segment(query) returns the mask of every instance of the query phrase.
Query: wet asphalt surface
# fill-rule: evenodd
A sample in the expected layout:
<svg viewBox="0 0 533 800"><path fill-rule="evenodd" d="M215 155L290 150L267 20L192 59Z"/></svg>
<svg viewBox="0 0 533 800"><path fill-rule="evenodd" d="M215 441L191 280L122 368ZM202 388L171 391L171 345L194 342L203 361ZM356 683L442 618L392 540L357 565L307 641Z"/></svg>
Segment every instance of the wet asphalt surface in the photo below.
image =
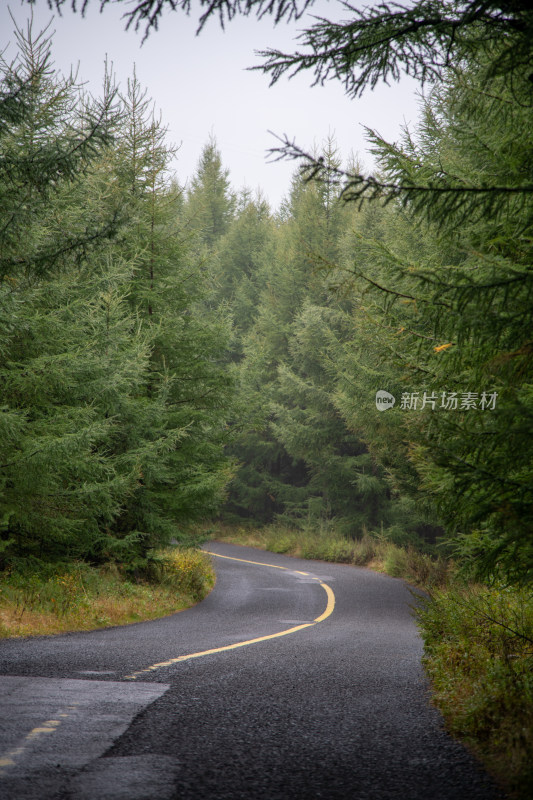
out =
<svg viewBox="0 0 533 800"><path fill-rule="evenodd" d="M402 581L353 567L300 560L227 544L211 543L208 549L221 555L285 567L281 569L214 557L218 584L200 605L162 620L87 633L0 642L0 799L5 800L153 800L313 800L498 800L502 795L471 754L445 732L441 717L431 705L429 690L421 665L422 645L412 613L413 595ZM180 656L195 654L294 629L293 633L176 662ZM335 607L328 617L314 623L328 608L328 592L319 582L327 584L335 596Z"/></svg>

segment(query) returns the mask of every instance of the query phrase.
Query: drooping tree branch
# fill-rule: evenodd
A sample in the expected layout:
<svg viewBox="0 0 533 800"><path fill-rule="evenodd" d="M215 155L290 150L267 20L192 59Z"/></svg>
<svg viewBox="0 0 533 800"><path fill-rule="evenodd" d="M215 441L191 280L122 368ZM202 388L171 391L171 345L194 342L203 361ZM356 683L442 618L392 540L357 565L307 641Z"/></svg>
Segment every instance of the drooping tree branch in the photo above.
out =
<svg viewBox="0 0 533 800"><path fill-rule="evenodd" d="M471 57L482 50L486 53L498 43L500 51L491 64L490 75L503 74L518 68L533 69L533 13L523 2L510 0L502 2L461 2L457 0L420 0L411 6L394 2L383 3L361 10L346 2L342 4L350 16L346 21L334 22L320 17L298 37L303 49L291 54L275 50L259 51L265 63L253 68L269 73L272 85L285 75L291 77L300 72L310 70L314 75L314 83L322 85L329 79L340 80L349 96L358 98L366 88L373 88L380 82L398 81L403 71L423 83L439 80L443 69L465 57Z"/></svg>
<svg viewBox="0 0 533 800"><path fill-rule="evenodd" d="M272 17L276 24L283 19L288 20L298 19L315 0L195 0L136 0L124 15L126 21L126 29L133 28L137 30L144 27L144 38L153 30L157 30L164 13L168 11L183 11L190 16L193 6L199 6L202 12L199 18L198 33L202 30L208 20L213 17L218 18L222 28L236 16L247 16L254 14L260 19L267 15ZM80 11L83 16L92 0L46 0L49 8L60 13L63 7L70 6L74 12ZM102 12L107 5L120 3L124 0L96 0ZM26 0L33 4L37 0Z"/></svg>
<svg viewBox="0 0 533 800"><path fill-rule="evenodd" d="M305 181L327 182L340 188L340 198L346 202L355 202L360 205L367 201L379 199L386 205L395 199L419 212L431 208L433 218L444 218L448 214L459 214L467 208L470 216L477 212L494 213L499 205L509 196L530 197L533 193L533 184L528 182L518 185L470 185L463 182L452 182L446 176L426 182L411 182L407 180L389 181L380 179L372 175L364 175L327 164L323 158L315 156L300 147L285 135L281 137L273 134L281 144L268 150L272 160L291 160L300 163L300 174Z"/></svg>

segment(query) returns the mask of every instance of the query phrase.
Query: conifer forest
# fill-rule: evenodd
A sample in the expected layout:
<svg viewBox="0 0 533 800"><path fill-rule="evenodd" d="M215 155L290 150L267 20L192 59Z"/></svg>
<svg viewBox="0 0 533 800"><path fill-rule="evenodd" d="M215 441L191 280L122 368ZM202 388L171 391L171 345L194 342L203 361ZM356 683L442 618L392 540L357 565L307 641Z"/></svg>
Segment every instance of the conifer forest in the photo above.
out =
<svg viewBox="0 0 533 800"><path fill-rule="evenodd" d="M335 529L352 540L371 530L400 544L439 545L479 577L520 584L532 577L532 445L531 238L532 232L531 15L516 4L468 4L472 19L447 2L457 19L433 28L420 17L432 3L420 3L410 42L397 36L401 18L376 11L346 27L318 23L305 34L316 57L264 53L264 69L277 81L286 71L311 69L319 80L335 69L351 95L403 64L428 87L417 127L395 145L367 132L379 165L375 175L361 176L357 163L342 164L332 138L309 155L287 140L276 155L295 159L295 175L280 209L273 211L262 197L233 187L214 136L208 137L193 179L183 187L174 171L174 151L145 91L133 73L126 87L116 87L110 69L96 98L51 67L53 44L47 34L18 32L18 58L2 62L0 176L1 236L1 557L4 565L18 559L78 559L144 562L153 549L179 537L192 521L213 516ZM349 35L361 41L363 72L327 54L335 36L340 53ZM367 42L369 25L389 37L388 49ZM395 406L378 405L377 391L393 396Z"/></svg>
<svg viewBox="0 0 533 800"><path fill-rule="evenodd" d="M452 567L455 593L480 613L478 630L492 631L484 643L502 681L500 712L508 702L510 717L533 706L531 675L533 544L533 13L527 3L419 0L410 4L375 3L364 10L347 5L344 24L315 17L292 54L266 50L260 68L274 83L307 72L310 84L338 80L350 98L405 71L423 87L418 122L394 144L366 130L377 168L367 175L355 157L345 164L332 136L311 153L289 138L279 138L271 156L295 163L282 205L274 210L261 193L233 186L214 132L208 134L192 180L184 180L164 122L134 71L126 85L117 85L110 65L97 96L53 67L53 37L46 31L16 30L17 57L0 57L0 568L3 577L60 564L112 565L138 580L148 580L159 552L213 525L226 529L271 529L355 544L374 540ZM437 594L423 624L428 667L438 693L444 639L467 641L443 594ZM310 2L202 0L196 8L200 29L211 15L228 25L235 14L296 18ZM155 37L166 8L194 13L194 3L148 0L129 4L129 23ZM482 721L458 719L457 732L484 741L494 726L495 689ZM505 740L531 753L533 734L524 721ZM531 761L523 756L519 784L532 787ZM461 681L456 648L450 657L451 683ZM508 637L501 657L494 648L503 630ZM453 719L463 701L446 698Z"/></svg>

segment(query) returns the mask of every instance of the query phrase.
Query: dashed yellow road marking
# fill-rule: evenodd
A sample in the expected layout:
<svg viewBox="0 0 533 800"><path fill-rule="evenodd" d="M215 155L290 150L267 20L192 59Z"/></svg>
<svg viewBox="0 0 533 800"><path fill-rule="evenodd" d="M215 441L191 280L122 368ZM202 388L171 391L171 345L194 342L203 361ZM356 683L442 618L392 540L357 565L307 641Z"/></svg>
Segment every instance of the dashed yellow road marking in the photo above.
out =
<svg viewBox="0 0 533 800"><path fill-rule="evenodd" d="M24 738L23 743L5 753L0 759L0 776L2 773L2 769L5 768L15 766L17 757L23 754L28 744L38 738L45 733L53 733L61 724L61 719L51 719L44 722L39 726L34 727ZM63 718L71 716L67 713L61 713L56 716ZM76 705L67 707L71 711L75 709Z"/></svg>
<svg viewBox="0 0 533 800"><path fill-rule="evenodd" d="M250 564L274 568L286 571L295 572L299 574L305 575L309 575L309 573L292 570L287 567L276 565L271 564L263 562L258 562L234 557L226 556L210 551L204 550L205 553L216 557L240 562Z"/></svg>
<svg viewBox="0 0 533 800"><path fill-rule="evenodd" d="M332 614L335 606L335 597L331 588L317 578L318 583L326 592L328 600L325 611L311 622L302 624L283 631L221 647L184 655L160 662L126 676L126 680L136 680L138 676L185 661L213 654L231 650L288 635L312 626L324 620ZM250 564L279 569L306 576L311 573L293 570L286 567L221 555L210 551L203 551L208 554L216 557Z"/></svg>

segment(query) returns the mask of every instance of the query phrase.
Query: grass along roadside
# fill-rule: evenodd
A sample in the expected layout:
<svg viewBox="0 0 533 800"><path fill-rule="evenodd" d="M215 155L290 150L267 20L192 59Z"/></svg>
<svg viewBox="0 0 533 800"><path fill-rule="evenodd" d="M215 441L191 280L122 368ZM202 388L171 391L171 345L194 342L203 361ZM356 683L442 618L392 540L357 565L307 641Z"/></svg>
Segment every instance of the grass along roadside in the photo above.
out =
<svg viewBox="0 0 533 800"><path fill-rule="evenodd" d="M365 567L396 577L401 577L413 584L428 589L448 584L454 566L444 558L436 558L421 552L412 546L401 547L376 534L365 533L360 539L350 540L343 536L332 531L305 531L273 525L258 529L227 526L219 523L206 531L211 538L306 559L327 561Z"/></svg>
<svg viewBox="0 0 533 800"><path fill-rule="evenodd" d="M424 643L424 665L431 682L433 702L442 713L448 730L475 753L513 800L530 800L533 796L533 599L530 592L514 587L478 585L459 579L453 564L417 551L412 547L403 548L377 535L366 534L359 540L351 541L332 532L291 530L278 526L254 529L217 525L208 532L212 538L298 557L337 562L366 567L403 579L426 590L429 599L418 613L418 624Z"/></svg>
<svg viewBox="0 0 533 800"><path fill-rule="evenodd" d="M215 575L209 557L195 549L173 548L157 553L148 579L131 580L116 565L110 564L97 568L82 562L48 565L40 563L19 571L12 569L0 574L0 638L52 634L95 629L153 619L188 608L203 599L215 584Z"/></svg>
<svg viewBox="0 0 533 800"><path fill-rule="evenodd" d="M528 800L533 797L533 602L530 593L523 589L472 585L453 585L444 590L438 590L420 614L419 623L424 644L424 664L432 685L434 702L443 714L449 731L469 746L484 762L488 769L513 797Z"/></svg>

